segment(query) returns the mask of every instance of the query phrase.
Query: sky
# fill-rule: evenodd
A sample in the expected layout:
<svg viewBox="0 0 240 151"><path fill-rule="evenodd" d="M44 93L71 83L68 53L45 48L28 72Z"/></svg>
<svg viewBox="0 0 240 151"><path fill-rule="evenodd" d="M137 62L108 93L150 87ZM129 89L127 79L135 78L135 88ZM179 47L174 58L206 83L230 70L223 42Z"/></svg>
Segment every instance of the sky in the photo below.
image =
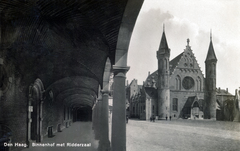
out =
<svg viewBox="0 0 240 151"><path fill-rule="evenodd" d="M129 84L134 79L138 79L138 84L141 86L148 76L148 72L152 73L157 70L157 63L156 52L159 46L163 30L163 23L165 26L165 32L169 48L171 49L170 60L171 60L184 51L186 47L188 37L190 40L190 46L205 77L205 61L210 41L210 31L212 31L212 41L216 56L218 60L217 65L217 82L216 86L224 89L228 88L228 91L234 95L235 93L235 89L239 89L240 85L240 0L159 0L145 0L138 17L132 34L128 52L128 59L127 63L130 68L126 75Z"/></svg>

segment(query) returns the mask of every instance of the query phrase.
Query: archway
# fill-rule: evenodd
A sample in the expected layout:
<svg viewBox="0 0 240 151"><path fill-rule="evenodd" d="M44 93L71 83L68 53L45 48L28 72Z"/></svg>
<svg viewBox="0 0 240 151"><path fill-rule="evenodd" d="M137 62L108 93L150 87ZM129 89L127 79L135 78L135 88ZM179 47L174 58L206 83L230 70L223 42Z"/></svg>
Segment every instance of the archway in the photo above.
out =
<svg viewBox="0 0 240 151"><path fill-rule="evenodd" d="M92 121L92 108L89 106L82 106L78 107L75 111L75 115L74 113L76 120L77 121Z"/></svg>
<svg viewBox="0 0 240 151"><path fill-rule="evenodd" d="M196 100L195 102L193 102L191 110L191 119L199 118L199 104Z"/></svg>
<svg viewBox="0 0 240 151"><path fill-rule="evenodd" d="M43 138L42 133L42 109L43 97L44 89L42 81L40 79L36 79L34 83L35 84L30 85L29 88L29 93L28 112L28 141L27 141L28 143L32 141L41 142Z"/></svg>

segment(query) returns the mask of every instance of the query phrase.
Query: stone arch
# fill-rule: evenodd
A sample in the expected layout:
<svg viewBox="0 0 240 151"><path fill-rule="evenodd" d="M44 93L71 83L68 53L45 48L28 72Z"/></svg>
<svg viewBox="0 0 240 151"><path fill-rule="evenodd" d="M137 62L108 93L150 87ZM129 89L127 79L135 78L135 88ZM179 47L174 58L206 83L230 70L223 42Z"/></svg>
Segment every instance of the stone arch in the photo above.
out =
<svg viewBox="0 0 240 151"><path fill-rule="evenodd" d="M192 104L191 109L191 119L195 119L196 117L199 118L199 105L198 101L194 101Z"/></svg>
<svg viewBox="0 0 240 151"><path fill-rule="evenodd" d="M43 84L41 80L40 79L36 79L33 84L32 83L29 87L29 91L28 110L28 141L27 141L28 143L32 141L41 142L43 138L42 131L42 109L43 97L43 93L45 92Z"/></svg>
<svg viewBox="0 0 240 151"><path fill-rule="evenodd" d="M11 143L12 142L13 132L8 126L3 123L0 123L0 133L1 143L4 143L2 142L7 143ZM8 150L8 147L4 147L3 149L1 145L1 148L1 149L6 150L4 149Z"/></svg>
<svg viewBox="0 0 240 151"><path fill-rule="evenodd" d="M125 118L126 112L126 95L125 84L126 76L125 78L126 72L130 69L127 65L127 55L130 41L134 26L138 15L143 3L143 0L129 0L126 5L121 23L119 30L117 43L116 48L114 64L113 69L114 75L114 92L115 92L113 96L112 129L112 142L111 140L112 146L112 150L126 150L126 116Z"/></svg>
<svg viewBox="0 0 240 151"><path fill-rule="evenodd" d="M111 74L111 65L112 67L110 59L108 58L107 57L104 71L103 80L103 88L101 89L109 91L110 87L109 89L109 82Z"/></svg>
<svg viewBox="0 0 240 151"><path fill-rule="evenodd" d="M143 0L129 0L125 9L124 13L120 27L119 31L117 44L116 48L115 59L115 66L127 67L127 57L128 49L131 37L136 20L140 10L142 6Z"/></svg>

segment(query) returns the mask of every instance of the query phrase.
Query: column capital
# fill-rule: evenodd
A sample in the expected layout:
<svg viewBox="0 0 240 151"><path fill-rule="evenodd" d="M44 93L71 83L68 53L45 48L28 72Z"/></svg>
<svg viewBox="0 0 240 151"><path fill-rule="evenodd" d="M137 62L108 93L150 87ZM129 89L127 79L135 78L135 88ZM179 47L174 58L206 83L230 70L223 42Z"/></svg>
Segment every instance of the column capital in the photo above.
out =
<svg viewBox="0 0 240 151"><path fill-rule="evenodd" d="M101 90L102 95L109 95L109 92L111 91L107 90Z"/></svg>
<svg viewBox="0 0 240 151"><path fill-rule="evenodd" d="M102 94L100 92L100 94L96 100L96 102L102 101Z"/></svg>
<svg viewBox="0 0 240 151"><path fill-rule="evenodd" d="M124 66L119 66L113 65L113 69L112 70L114 74L114 76L118 75L120 73L124 74L122 76L124 75L125 77L125 75L128 71L130 68L131 67L127 66L122 67Z"/></svg>

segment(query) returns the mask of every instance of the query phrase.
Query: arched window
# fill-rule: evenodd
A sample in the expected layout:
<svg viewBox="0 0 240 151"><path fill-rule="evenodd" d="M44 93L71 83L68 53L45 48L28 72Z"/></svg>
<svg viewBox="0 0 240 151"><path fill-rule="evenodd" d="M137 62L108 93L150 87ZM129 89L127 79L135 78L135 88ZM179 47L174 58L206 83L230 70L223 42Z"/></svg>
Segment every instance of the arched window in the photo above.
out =
<svg viewBox="0 0 240 151"><path fill-rule="evenodd" d="M176 84L176 90L181 90L181 79L179 75L177 75L175 80Z"/></svg>
<svg viewBox="0 0 240 151"><path fill-rule="evenodd" d="M202 88L201 79L199 76L196 81L197 81L197 91L201 91Z"/></svg>
<svg viewBox="0 0 240 151"><path fill-rule="evenodd" d="M216 75L215 71L216 72L215 68L216 66L216 64L214 63L212 64L213 68L212 66L213 71L213 75Z"/></svg>

